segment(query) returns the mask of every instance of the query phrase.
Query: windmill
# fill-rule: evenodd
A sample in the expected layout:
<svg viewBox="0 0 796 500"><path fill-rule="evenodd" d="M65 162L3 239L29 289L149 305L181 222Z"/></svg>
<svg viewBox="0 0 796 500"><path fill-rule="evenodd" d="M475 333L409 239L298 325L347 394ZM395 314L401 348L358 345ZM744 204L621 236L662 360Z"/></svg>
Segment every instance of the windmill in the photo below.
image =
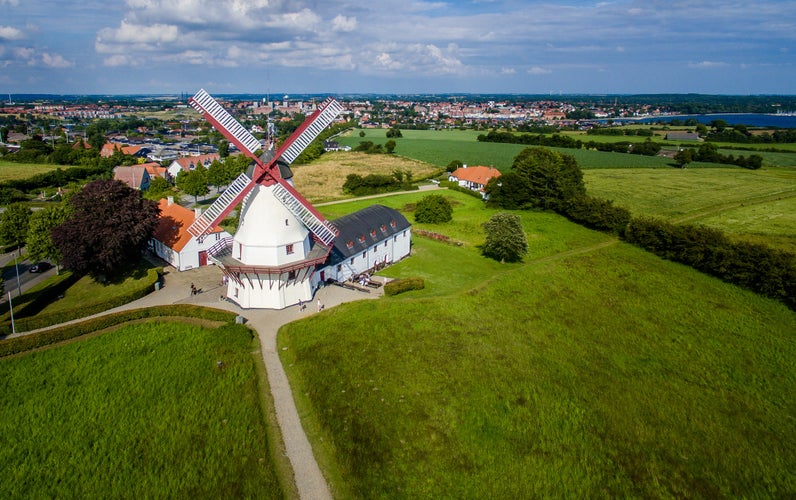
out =
<svg viewBox="0 0 796 500"><path fill-rule="evenodd" d="M238 149L254 161L254 166L235 179L210 207L199 215L188 229L193 236L202 239L237 206L241 206L239 228L232 240L221 241L208 250L209 257L221 268L228 279L227 297L245 308L282 308L312 298L312 279L315 268L327 259L338 232L293 186L289 166L299 155L342 111L342 106L332 98L326 99L280 147L261 152L261 143L238 122L206 91L200 90L188 102Z"/></svg>

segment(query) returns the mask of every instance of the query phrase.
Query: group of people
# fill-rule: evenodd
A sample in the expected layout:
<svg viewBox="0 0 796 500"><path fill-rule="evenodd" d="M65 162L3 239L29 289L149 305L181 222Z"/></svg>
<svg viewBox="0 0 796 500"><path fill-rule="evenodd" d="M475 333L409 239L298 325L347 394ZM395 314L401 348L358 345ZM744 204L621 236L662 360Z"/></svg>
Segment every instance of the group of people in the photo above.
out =
<svg viewBox="0 0 796 500"><path fill-rule="evenodd" d="M197 295L200 291L200 289L197 289L197 288L194 283L191 283L190 287L191 295Z"/></svg>

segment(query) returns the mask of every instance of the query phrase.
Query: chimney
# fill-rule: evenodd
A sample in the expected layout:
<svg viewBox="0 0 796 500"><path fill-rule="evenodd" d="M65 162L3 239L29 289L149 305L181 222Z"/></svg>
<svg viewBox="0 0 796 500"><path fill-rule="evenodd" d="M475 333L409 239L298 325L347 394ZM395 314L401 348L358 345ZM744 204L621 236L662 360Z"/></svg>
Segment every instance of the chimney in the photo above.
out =
<svg viewBox="0 0 796 500"><path fill-rule="evenodd" d="M174 201L174 197L172 196L168 196L167 199L167 206L169 206L173 205Z"/></svg>
<svg viewBox="0 0 796 500"><path fill-rule="evenodd" d="M195 214L195 218L197 219L201 216L202 212L202 209L197 207L197 208L194 209Z"/></svg>

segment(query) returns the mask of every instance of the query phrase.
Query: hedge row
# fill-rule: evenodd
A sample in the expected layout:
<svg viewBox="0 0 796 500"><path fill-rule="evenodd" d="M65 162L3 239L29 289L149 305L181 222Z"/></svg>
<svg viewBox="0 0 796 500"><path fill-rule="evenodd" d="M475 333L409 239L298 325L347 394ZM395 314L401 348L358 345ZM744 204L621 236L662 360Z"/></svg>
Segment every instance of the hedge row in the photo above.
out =
<svg viewBox="0 0 796 500"><path fill-rule="evenodd" d="M15 311L15 328L17 332L34 330L58 324L99 313L131 302L145 296L154 290L154 285L160 278L161 269L148 269L146 279L140 280L137 287L126 294L113 297L107 300L76 309L61 311L54 313L17 318ZM11 321L0 324L0 335L7 335L12 332ZM51 301L62 292L48 291L47 298L40 299Z"/></svg>
<svg viewBox="0 0 796 500"><path fill-rule="evenodd" d="M393 296L405 292L413 290L420 290L424 289L424 280L421 278L408 278L404 279L394 280L385 284L384 289L385 296Z"/></svg>
<svg viewBox="0 0 796 500"><path fill-rule="evenodd" d="M790 308L796 310L796 255L759 244L731 241L721 231L703 226L673 224L651 217L632 218L625 231L624 239L661 257L688 265L700 271L768 297L782 301Z"/></svg>
<svg viewBox="0 0 796 500"><path fill-rule="evenodd" d="M457 182L451 181L441 181L439 186L448 188L450 190L460 192L474 197L479 199L483 199L482 192L470 189L460 186Z"/></svg>
<svg viewBox="0 0 796 500"><path fill-rule="evenodd" d="M618 235L622 235L631 219L631 212L625 208L613 205L613 201L591 197L587 195L579 195L564 201L561 213L572 221L593 229Z"/></svg>
<svg viewBox="0 0 796 500"><path fill-rule="evenodd" d="M0 340L0 357L7 356L60 342L139 319L166 317L179 317L192 318L229 323L235 322L236 313L193 305L182 304L184 305L166 305L132 310L106 315L81 322L14 338Z"/></svg>

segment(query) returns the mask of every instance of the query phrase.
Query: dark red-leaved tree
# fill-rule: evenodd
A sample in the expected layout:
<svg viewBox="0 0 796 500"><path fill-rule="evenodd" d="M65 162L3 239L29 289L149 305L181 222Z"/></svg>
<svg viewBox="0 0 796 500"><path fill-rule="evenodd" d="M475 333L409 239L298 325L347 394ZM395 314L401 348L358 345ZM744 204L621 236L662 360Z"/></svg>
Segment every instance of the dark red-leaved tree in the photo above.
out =
<svg viewBox="0 0 796 500"><path fill-rule="evenodd" d="M61 253L64 267L79 274L88 273L95 277L111 277L139 260L158 223L159 209L156 202L142 198L141 193L120 181L110 180L98 180L88 184L68 200L68 214L65 222L52 230L53 242Z"/></svg>

